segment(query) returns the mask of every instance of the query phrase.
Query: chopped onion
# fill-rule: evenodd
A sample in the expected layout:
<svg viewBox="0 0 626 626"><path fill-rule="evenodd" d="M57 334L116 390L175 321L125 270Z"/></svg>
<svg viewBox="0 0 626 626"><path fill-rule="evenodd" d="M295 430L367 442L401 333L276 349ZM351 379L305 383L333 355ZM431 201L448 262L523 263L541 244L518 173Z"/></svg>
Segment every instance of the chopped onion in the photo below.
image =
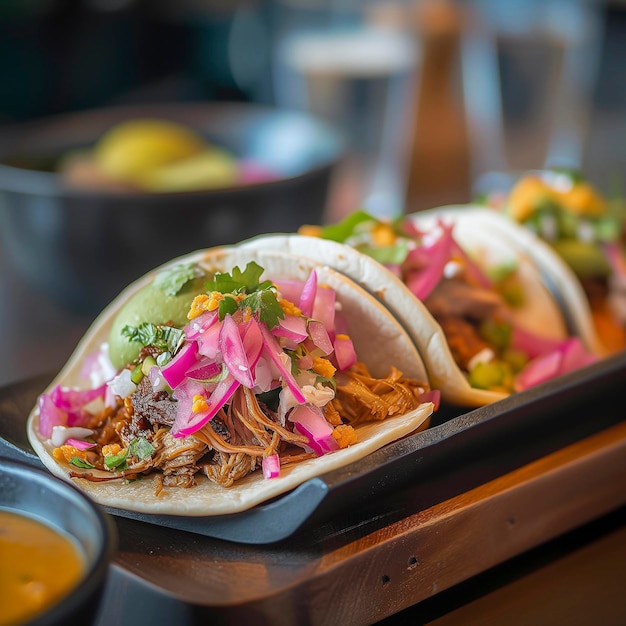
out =
<svg viewBox="0 0 626 626"><path fill-rule="evenodd" d="M450 260L453 248L452 227L441 224L443 231L438 240L431 245L424 248L424 252L429 256L429 265L423 269L419 270L410 270L407 274L405 280L407 286L416 297L420 300L426 299L441 280L446 264Z"/></svg>
<svg viewBox="0 0 626 626"><path fill-rule="evenodd" d="M38 402L39 406L39 432L43 437L48 438L52 436L53 427L67 424L67 413L56 406L49 394L42 394L39 398Z"/></svg>
<svg viewBox="0 0 626 626"><path fill-rule="evenodd" d="M131 371L128 369L124 369L112 380L107 384L113 394L122 398L125 398L133 394L136 390L137 386L131 379Z"/></svg>
<svg viewBox="0 0 626 626"><path fill-rule="evenodd" d="M176 388L184 379L187 370L195 364L197 360L198 350L198 345L195 341L185 342L178 352L166 365L161 368L161 372L172 389Z"/></svg>
<svg viewBox="0 0 626 626"><path fill-rule="evenodd" d="M322 455L339 447L333 436L333 427L326 421L321 410L317 408L306 405L301 405L294 408L287 418L294 423L294 428L309 439L309 445L318 455Z"/></svg>
<svg viewBox="0 0 626 626"><path fill-rule="evenodd" d="M432 389L421 394L419 399L421 403L427 403L432 402L434 405L434 412L438 411L440 405L441 399L441 393L439 389Z"/></svg>
<svg viewBox="0 0 626 626"><path fill-rule="evenodd" d="M516 378L516 389L519 391L547 381L585 366L597 361L597 357L586 350L579 337L572 337L561 343L555 350L548 354L536 357L526 367Z"/></svg>
<svg viewBox="0 0 626 626"><path fill-rule="evenodd" d="M308 336L306 318L301 316L289 315L285 315L284 319L279 320L279 325L272 329L272 333L276 336L286 338L291 345L291 349L295 349L299 343L305 340Z"/></svg>
<svg viewBox="0 0 626 626"><path fill-rule="evenodd" d="M333 346L326 327L319 321L315 320L310 320L308 324L308 332L315 346L321 350L323 354L328 355L333 351Z"/></svg>
<svg viewBox="0 0 626 626"><path fill-rule="evenodd" d="M214 359L219 352L219 338L222 326L222 322L218 321L206 329L203 333L199 335L196 341L198 345L198 353L200 354Z"/></svg>
<svg viewBox="0 0 626 626"><path fill-rule="evenodd" d="M265 479L270 479L278 477L280 474L280 459L278 454L273 454L263 458L262 463L262 467L263 475Z"/></svg>
<svg viewBox="0 0 626 626"><path fill-rule="evenodd" d="M94 430L82 427L68 427L61 425L56 425L52 428L52 432L50 438L52 444L56 447L60 446L67 442L77 448L82 449L79 445L75 445L69 440L77 441L93 434ZM92 446L96 444L89 444L87 447Z"/></svg>
<svg viewBox="0 0 626 626"><path fill-rule="evenodd" d="M303 287L303 282L296 280L286 280L272 280L273 283L277 288L283 298L294 304L299 303Z"/></svg>
<svg viewBox="0 0 626 626"><path fill-rule="evenodd" d="M333 289L321 285L318 287L311 317L321 322L331 336L334 335L335 329L336 299L336 295Z"/></svg>
<svg viewBox="0 0 626 626"><path fill-rule="evenodd" d="M339 370L343 371L349 368L357 362L357 356L352 341L348 335L341 334L336 337L334 343L334 349L335 359Z"/></svg>
<svg viewBox="0 0 626 626"><path fill-rule="evenodd" d="M199 382L219 382L219 377L222 373L222 366L214 360L207 357L202 357L197 363L187 370L186 377Z"/></svg>
<svg viewBox="0 0 626 626"><path fill-rule="evenodd" d="M302 289L298 306L303 315L307 317L313 317L313 311L318 289L317 274L315 270L312 270Z"/></svg>
<svg viewBox="0 0 626 626"><path fill-rule="evenodd" d="M201 428L216 415L219 411L230 399L240 384L230 373L223 381L219 382L212 394L207 400L209 408L206 412L194 413L191 409L191 405L193 401L193 393L189 399L187 397L183 407L177 407L177 414L173 425L171 429L171 434L178 438L187 436L192 434Z"/></svg>
<svg viewBox="0 0 626 626"><path fill-rule="evenodd" d="M214 311L207 311L190 321L184 328L184 332L187 340L196 340L218 320L218 313L217 309Z"/></svg>
<svg viewBox="0 0 626 626"><path fill-rule="evenodd" d="M263 335L264 346L268 355L279 371L285 383L299 403L304 403L305 399L302 392L289 369L285 365L282 359L283 352L274 337L264 324L259 326Z"/></svg>
<svg viewBox="0 0 626 626"><path fill-rule="evenodd" d="M243 344L252 372L254 373L257 364L261 356L263 348L263 336L258 322L255 318L251 318L245 328L242 340Z"/></svg>
<svg viewBox="0 0 626 626"><path fill-rule="evenodd" d="M238 327L231 315L226 315L223 321L222 328L219 339L220 350L225 364L232 376L244 386L250 388L254 387L254 380Z"/></svg>

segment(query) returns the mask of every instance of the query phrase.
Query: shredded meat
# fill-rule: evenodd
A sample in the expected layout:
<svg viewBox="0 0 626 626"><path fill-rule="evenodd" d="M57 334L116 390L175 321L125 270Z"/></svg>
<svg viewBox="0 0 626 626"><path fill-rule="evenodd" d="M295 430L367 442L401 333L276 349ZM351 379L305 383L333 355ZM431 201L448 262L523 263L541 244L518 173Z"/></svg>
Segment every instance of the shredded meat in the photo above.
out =
<svg viewBox="0 0 626 626"><path fill-rule="evenodd" d="M148 377L144 377L138 385L136 391L131 398L135 414L154 425L163 424L163 425L172 426L176 416L176 405L165 391L155 392L152 390L152 386Z"/></svg>
<svg viewBox="0 0 626 626"><path fill-rule="evenodd" d="M331 402L334 408L349 424L354 425L364 421L381 420L391 416L406 412L417 407L420 403L420 397L428 387L427 383L420 383L404 378L399 370L392 367L389 375L383 379L373 378L363 364L359 364L351 370L349 374L341 373L337 375L337 391L336 396Z"/></svg>
<svg viewBox="0 0 626 626"><path fill-rule="evenodd" d="M468 283L460 279L449 279L440 281L438 285L424 302L425 305L435 318L446 317L456 317L479 322L494 316L504 307L504 302L498 293Z"/></svg>
<svg viewBox="0 0 626 626"><path fill-rule="evenodd" d="M97 452L89 451L90 462L98 469L106 469L104 455L127 453L126 464L108 478L97 477L91 472L72 474L94 481L121 478L134 479L146 474L155 474L155 495L161 494L164 488L175 487L187 488L196 485L196 475L201 474L220 485L228 487L258 468L265 456L279 454L281 466L296 463L315 456L308 446L309 438L294 431L292 423L288 419L281 425L278 414L259 401L251 389L239 386L227 407L222 408L215 417L192 435L181 438L174 437L169 430L176 414L177 402L166 393L154 393L148 380L144 379L132 396L92 417L88 426L96 430ZM406 379L399 370L392 368L387 378L373 378L363 364L359 364L337 376L336 396L324 409L328 423L335 427L337 442L345 447L357 440L352 426L366 420L381 420L417 407L428 384ZM149 454L137 452L133 444L138 438L145 439L152 447Z"/></svg>

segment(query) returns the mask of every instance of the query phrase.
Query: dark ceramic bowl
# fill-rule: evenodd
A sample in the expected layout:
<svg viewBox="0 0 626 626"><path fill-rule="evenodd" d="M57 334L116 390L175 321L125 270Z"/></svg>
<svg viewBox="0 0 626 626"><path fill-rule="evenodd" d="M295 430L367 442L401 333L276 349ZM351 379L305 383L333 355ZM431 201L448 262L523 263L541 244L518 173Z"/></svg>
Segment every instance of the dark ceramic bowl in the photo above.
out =
<svg viewBox="0 0 626 626"><path fill-rule="evenodd" d="M127 284L163 262L198 249L232 243L264 232L293 231L305 223L321 223L332 171L343 154L343 141L337 132L320 121L304 114L243 103L181 103L177 104L123 107L74 113L3 128L0 133L0 242L16 270L35 288L78 312L97 312ZM109 192L70 188L50 165L69 150L90 147L111 127L128 118L153 117L181 122L201 133L210 141L231 151L237 158L254 160L270 169L276 176L275 180L207 191L171 193Z"/></svg>
<svg viewBox="0 0 626 626"><path fill-rule="evenodd" d="M87 624L92 623L98 607L109 570L109 565L117 544L117 532L111 517L101 508L76 488L43 470L22 462L0 457L0 508L6 509L40 519L75 538L85 558L86 566L82 579L65 597L28 623L31 626L64 626L68 624Z"/></svg>

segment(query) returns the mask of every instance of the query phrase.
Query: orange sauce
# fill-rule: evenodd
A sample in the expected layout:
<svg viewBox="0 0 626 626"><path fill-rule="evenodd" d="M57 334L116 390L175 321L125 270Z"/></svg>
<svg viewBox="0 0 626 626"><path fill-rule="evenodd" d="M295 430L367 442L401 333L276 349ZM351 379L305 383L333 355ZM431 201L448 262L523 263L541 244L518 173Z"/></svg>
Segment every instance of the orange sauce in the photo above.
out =
<svg viewBox="0 0 626 626"><path fill-rule="evenodd" d="M15 511L0 508L0 625L4 626L22 623L40 613L60 599L72 589L80 579L85 569L84 558L79 548L72 539L48 525Z"/></svg>

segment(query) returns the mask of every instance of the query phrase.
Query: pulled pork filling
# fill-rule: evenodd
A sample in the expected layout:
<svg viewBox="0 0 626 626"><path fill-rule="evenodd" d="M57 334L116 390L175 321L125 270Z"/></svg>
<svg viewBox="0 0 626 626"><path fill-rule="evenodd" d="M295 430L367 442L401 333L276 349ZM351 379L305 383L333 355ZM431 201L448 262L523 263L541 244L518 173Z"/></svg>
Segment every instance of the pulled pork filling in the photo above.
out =
<svg viewBox="0 0 626 626"><path fill-rule="evenodd" d="M264 457L278 453L281 467L317 456L308 446L308 438L298 433L287 417L282 424L279 415L248 388L240 386L229 403L214 418L193 434L182 438L173 437L170 432L176 413L176 402L166 391L154 392L147 376L139 383L135 392L124 400L118 398L117 404L93 415L86 427L94 430L93 439L97 446L81 452L70 446L57 447L54 454L75 456L79 452L83 460L94 468L112 470L106 459L126 450L125 462L108 477L97 476L90 472L72 472L72 476L97 481L124 478L131 480L145 474L154 474L156 495L166 487L193 487L196 483L196 474L203 474L217 484L228 487L257 469ZM430 388L427 383L406 378L398 369L392 367L386 378L374 378L363 363L357 364L336 376L336 396L323 407L325 419L334 426L333 436L341 449L357 441L357 436L354 426L367 421L380 420L418 408L421 396ZM144 455L135 454L133 446L140 440L148 443L151 451Z"/></svg>

